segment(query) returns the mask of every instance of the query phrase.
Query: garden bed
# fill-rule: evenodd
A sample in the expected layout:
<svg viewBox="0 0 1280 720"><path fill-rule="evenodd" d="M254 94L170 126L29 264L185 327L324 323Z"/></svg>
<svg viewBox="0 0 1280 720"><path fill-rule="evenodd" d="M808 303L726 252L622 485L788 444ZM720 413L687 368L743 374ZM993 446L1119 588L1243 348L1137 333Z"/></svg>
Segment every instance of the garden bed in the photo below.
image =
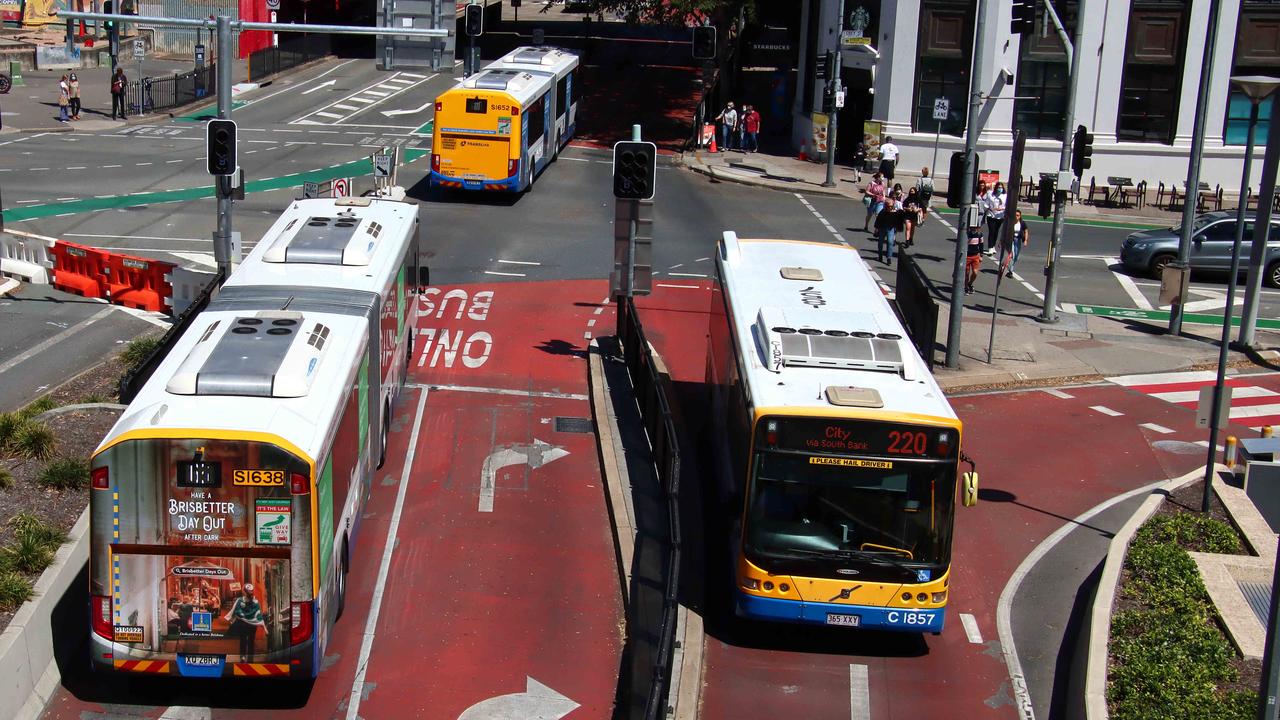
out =
<svg viewBox="0 0 1280 720"><path fill-rule="evenodd" d="M1112 720L1138 720L1175 718L1254 719L1262 668L1259 663L1241 658L1223 628L1189 551L1243 555L1247 546L1218 497L1213 494L1208 515L1200 513L1203 480L1174 490L1135 534L1130 542L1113 607L1108 655L1107 707Z"/></svg>

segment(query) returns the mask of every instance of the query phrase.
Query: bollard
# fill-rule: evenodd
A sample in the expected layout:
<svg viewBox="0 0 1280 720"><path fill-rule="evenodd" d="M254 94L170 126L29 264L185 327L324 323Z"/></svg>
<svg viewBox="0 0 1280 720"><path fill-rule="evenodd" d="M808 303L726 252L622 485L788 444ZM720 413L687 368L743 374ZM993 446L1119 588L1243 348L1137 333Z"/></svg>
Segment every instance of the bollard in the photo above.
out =
<svg viewBox="0 0 1280 720"><path fill-rule="evenodd" d="M1273 433L1273 428L1269 425L1265 425L1260 428L1260 437L1264 438L1268 438L1272 437Z"/></svg>
<svg viewBox="0 0 1280 720"><path fill-rule="evenodd" d="M1224 464L1230 469L1234 471L1237 464L1237 438L1234 436L1228 436L1225 441L1224 456Z"/></svg>

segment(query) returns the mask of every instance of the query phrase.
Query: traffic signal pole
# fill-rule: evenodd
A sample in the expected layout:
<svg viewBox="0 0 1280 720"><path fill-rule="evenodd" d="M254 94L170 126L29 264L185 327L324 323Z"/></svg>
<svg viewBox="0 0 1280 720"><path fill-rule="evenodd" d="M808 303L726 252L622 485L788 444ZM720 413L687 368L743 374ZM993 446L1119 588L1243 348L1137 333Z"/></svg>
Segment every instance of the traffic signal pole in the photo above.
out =
<svg viewBox="0 0 1280 720"><path fill-rule="evenodd" d="M1076 14L1074 42L1068 42L1065 31L1049 0L1044 0L1047 11L1057 27L1070 61L1067 102L1064 118L1062 147L1060 154L1059 176L1055 185L1053 222L1045 269L1046 280L1042 312L1039 318L1042 322L1053 323L1058 322L1057 311L1058 269L1060 260L1068 190L1062 186L1062 179L1067 177L1071 169L1071 138L1074 130L1075 112L1078 90L1081 53L1077 51L1082 46L1086 0L1080 0Z"/></svg>
<svg viewBox="0 0 1280 720"><path fill-rule="evenodd" d="M832 98L831 111L828 115L827 148L826 176L822 186L830 188L836 186L834 178L834 170L839 107L835 104L834 99L840 88L840 78L842 61L840 40L843 29L843 18L844 0L839 0L838 4L835 61L832 71L827 79L827 95Z"/></svg>
<svg viewBox="0 0 1280 720"><path fill-rule="evenodd" d="M217 227L213 235L214 257L220 276L225 279L231 275L233 259L238 262L238 258L232 258L232 202L231 194L232 176L221 175L215 177L217 212ZM218 118L230 120L232 108L232 87L230 62L224 62L224 58L231 58L231 39L230 18L226 16L217 16L217 47L218 57L216 70Z"/></svg>

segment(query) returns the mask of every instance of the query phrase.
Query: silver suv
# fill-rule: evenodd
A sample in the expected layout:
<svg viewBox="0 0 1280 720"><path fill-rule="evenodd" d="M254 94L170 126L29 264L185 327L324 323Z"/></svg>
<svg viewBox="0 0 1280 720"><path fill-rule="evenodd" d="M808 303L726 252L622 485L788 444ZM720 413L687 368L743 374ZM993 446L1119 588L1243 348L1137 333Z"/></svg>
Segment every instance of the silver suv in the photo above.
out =
<svg viewBox="0 0 1280 720"><path fill-rule="evenodd" d="M1235 211L1220 211L1200 215L1195 218L1190 253L1190 264L1193 270L1210 270L1224 273L1229 270L1237 223ZM1169 228L1136 232L1129 235L1122 245L1120 260L1126 268L1159 278L1165 266L1177 258L1181 226ZM1273 217L1267 250L1264 259L1263 282L1272 287L1280 287L1280 217ZM1253 234L1253 215L1248 215L1246 221L1242 243L1240 269L1246 270Z"/></svg>

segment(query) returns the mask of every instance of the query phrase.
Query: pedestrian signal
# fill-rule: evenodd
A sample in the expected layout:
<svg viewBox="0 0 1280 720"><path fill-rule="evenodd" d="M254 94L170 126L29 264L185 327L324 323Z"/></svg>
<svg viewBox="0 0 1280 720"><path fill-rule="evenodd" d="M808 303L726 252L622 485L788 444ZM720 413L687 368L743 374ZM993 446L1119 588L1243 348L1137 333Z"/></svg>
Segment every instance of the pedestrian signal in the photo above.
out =
<svg viewBox="0 0 1280 720"><path fill-rule="evenodd" d="M970 200L963 196L963 183L965 172L965 152L956 152L951 155L948 181L947 204L949 208L959 208ZM971 188L976 188L978 161L978 156L975 152L973 167L973 177L971 183Z"/></svg>
<svg viewBox="0 0 1280 720"><path fill-rule="evenodd" d="M1012 0L1011 9L1011 34L1017 35L1034 34L1036 5L1036 0Z"/></svg>
<svg viewBox="0 0 1280 720"><path fill-rule="evenodd" d="M696 59L714 59L716 55L716 28L712 26L697 26L692 29L692 56Z"/></svg>
<svg viewBox="0 0 1280 720"><path fill-rule="evenodd" d="M235 121L228 119L213 119L208 122L207 129L207 153L208 171L211 175L220 176L234 175L238 166L236 148L237 127Z"/></svg>
<svg viewBox="0 0 1280 720"><path fill-rule="evenodd" d="M1044 177L1039 181L1038 196L1038 215L1043 218L1048 218L1052 213L1054 189L1054 181L1052 178Z"/></svg>
<svg viewBox="0 0 1280 720"><path fill-rule="evenodd" d="M656 144L646 141L624 141L615 143L613 161L613 185L615 197L621 199L653 199L656 182Z"/></svg>

